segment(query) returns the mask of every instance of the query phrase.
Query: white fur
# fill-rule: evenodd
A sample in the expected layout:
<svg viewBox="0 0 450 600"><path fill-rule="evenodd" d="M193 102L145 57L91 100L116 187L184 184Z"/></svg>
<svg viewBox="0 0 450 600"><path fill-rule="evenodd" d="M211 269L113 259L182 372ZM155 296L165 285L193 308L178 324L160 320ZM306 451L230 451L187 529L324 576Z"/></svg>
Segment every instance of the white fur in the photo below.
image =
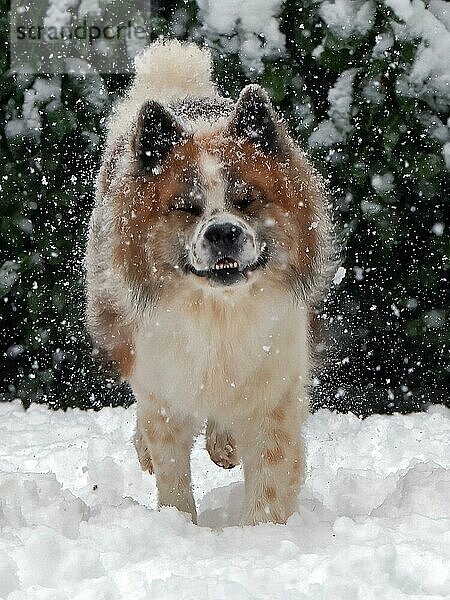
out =
<svg viewBox="0 0 450 600"><path fill-rule="evenodd" d="M131 382L145 395L154 395L176 412L202 420L210 417L220 421L246 418L246 412L253 412L257 403L261 412L275 407L285 389L295 389L299 397L305 398L304 387L308 374L307 309L287 302L273 290L265 288L260 279L252 285L252 296L247 288L232 289L225 293L222 288L186 293L184 305L182 295L156 308L150 321L139 333L136 340L136 363ZM192 309L192 302L197 302L196 309Z"/></svg>
<svg viewBox="0 0 450 600"><path fill-rule="evenodd" d="M223 165L216 157L209 153L203 152L199 159L199 171L203 181L203 185L208 188L213 187L217 184L218 181L223 182L223 178L222 173ZM224 206L225 191L223 188L220 198L220 207Z"/></svg>
<svg viewBox="0 0 450 600"><path fill-rule="evenodd" d="M202 186L207 190L208 198L207 206L209 211L224 210L225 202L226 183L225 183L222 170L223 166L220 161L218 161L216 157L208 153L203 153L199 159L199 173L202 180Z"/></svg>

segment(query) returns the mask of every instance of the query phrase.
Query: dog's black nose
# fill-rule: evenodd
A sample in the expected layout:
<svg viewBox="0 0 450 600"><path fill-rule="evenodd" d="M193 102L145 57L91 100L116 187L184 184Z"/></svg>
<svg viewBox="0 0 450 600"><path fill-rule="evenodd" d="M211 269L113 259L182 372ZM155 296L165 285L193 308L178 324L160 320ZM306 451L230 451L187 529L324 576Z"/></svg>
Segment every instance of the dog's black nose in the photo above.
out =
<svg viewBox="0 0 450 600"><path fill-rule="evenodd" d="M219 250L237 246L243 241L245 237L244 232L239 225L227 222L225 223L218 223L209 225L204 233L204 237L214 246Z"/></svg>

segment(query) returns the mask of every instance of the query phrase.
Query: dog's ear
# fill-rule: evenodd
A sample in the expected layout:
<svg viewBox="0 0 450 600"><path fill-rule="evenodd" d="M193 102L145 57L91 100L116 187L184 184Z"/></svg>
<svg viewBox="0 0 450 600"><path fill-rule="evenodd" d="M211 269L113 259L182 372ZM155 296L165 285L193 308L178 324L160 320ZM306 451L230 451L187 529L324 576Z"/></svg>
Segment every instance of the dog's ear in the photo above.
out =
<svg viewBox="0 0 450 600"><path fill-rule="evenodd" d="M147 171L151 171L158 167L173 148L185 139L185 133L173 114L161 104L153 99L145 103L140 112L137 119L133 142L133 150L143 169Z"/></svg>
<svg viewBox="0 0 450 600"><path fill-rule="evenodd" d="M283 154L286 149L287 136L281 121L277 116L273 108L267 93L263 88L255 84L250 84L243 89L238 99L227 131L231 136L240 140L250 141L259 147L266 154L277 155Z"/></svg>

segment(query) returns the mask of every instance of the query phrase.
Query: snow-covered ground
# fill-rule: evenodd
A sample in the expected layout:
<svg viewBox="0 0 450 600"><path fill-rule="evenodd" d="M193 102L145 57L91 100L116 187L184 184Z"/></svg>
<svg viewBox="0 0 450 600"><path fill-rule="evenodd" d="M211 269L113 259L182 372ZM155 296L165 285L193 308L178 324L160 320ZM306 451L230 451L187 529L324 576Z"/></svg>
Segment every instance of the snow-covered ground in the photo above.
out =
<svg viewBox="0 0 450 600"><path fill-rule="evenodd" d="M351 415L339 415L323 410L310 417L307 424L308 476L295 513L286 526L265 525L243 528L236 526L243 489L241 470L223 471L211 463L200 439L193 453L195 492L200 514L200 526L195 526L174 509L155 510L155 486L153 478L141 472L130 440L134 425L134 409L104 409L98 413L77 411L52 412L41 406L32 406L26 413L18 403L0 405L0 597L10 600L178 600L265 599L296 600L401 600L450 598L450 410L435 406L426 413L403 416L373 416L363 421Z"/></svg>

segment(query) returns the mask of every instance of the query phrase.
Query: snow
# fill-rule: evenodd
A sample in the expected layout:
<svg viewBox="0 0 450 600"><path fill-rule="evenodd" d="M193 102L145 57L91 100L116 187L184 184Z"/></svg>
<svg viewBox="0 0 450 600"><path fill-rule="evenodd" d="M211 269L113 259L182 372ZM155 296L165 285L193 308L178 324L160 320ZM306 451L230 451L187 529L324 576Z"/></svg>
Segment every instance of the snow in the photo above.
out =
<svg viewBox="0 0 450 600"><path fill-rule="evenodd" d="M363 421L352 415L340 415L322 410L308 418L305 433L308 450L308 476L295 513L286 526L264 525L256 527L237 527L243 490L241 470L223 471L210 462L200 438L193 451L194 488L200 515L200 526L195 526L173 508L156 511L155 479L140 471L131 440L135 418L135 408L106 408L97 413L74 410L54 412L35 404L26 413L18 402L0 405L0 598L10 600L120 600L124 598L170 600L223 598L309 600L328 598L335 600L449 598L450 592L450 409L434 406L427 413L370 417Z"/></svg>
<svg viewBox="0 0 450 600"><path fill-rule="evenodd" d="M443 328L446 323L446 315L444 310L438 309L433 309L424 313L424 323L428 329L436 329Z"/></svg>
<svg viewBox="0 0 450 600"><path fill-rule="evenodd" d="M402 84L405 93L411 96L425 98L433 107L436 101L441 111L450 107L450 71L448 57L450 53L450 12L448 3L441 0L432 0L428 3L421 0L384 0L384 4L392 9L403 22L399 23L391 22L397 39L421 39L413 66ZM320 5L319 14L332 32L338 37L346 39L353 35L365 35L374 24L375 1L351 0L325 0ZM378 40L379 44L375 49L374 55L379 56L393 44L393 40L388 34Z"/></svg>
<svg viewBox="0 0 450 600"><path fill-rule="evenodd" d="M274 58L283 53L285 48L285 38L280 29L279 15L281 11L282 0L248 0L244 3L240 0L197 0L200 21L209 40L216 43L227 53L237 52L245 70L249 74L253 72L262 73L264 69L263 58Z"/></svg>
<svg viewBox="0 0 450 600"><path fill-rule="evenodd" d="M394 188L394 176L392 172L388 172L383 174L374 174L371 178L371 184L374 190L380 195L382 195L390 191Z"/></svg>
<svg viewBox="0 0 450 600"><path fill-rule="evenodd" d="M444 157L445 163L448 170L450 171L450 142L448 142L444 144L442 152Z"/></svg>
<svg viewBox="0 0 450 600"><path fill-rule="evenodd" d="M386 5L392 8L397 15L405 23L393 24L394 31L399 39L412 39L417 38L421 39L413 66L404 83L407 92L412 96L423 98L433 107L446 111L450 106L450 68L448 58L450 54L450 32L448 10L443 3L435 2L429 7L421 0L385 0Z"/></svg>
<svg viewBox="0 0 450 600"><path fill-rule="evenodd" d="M360 203L361 209L363 214L370 216L372 216L378 214L382 209L381 205L375 202L364 200L363 199Z"/></svg>
<svg viewBox="0 0 450 600"><path fill-rule="evenodd" d="M339 266L334 276L332 281L334 285L339 285L345 277L346 273L346 268Z"/></svg>
<svg viewBox="0 0 450 600"><path fill-rule="evenodd" d="M432 226L432 232L437 236L442 236L445 228L445 223L437 222Z"/></svg>
<svg viewBox="0 0 450 600"><path fill-rule="evenodd" d="M331 2L327 0L321 4L319 11L321 17L335 35L344 39L356 34L363 35L367 33L373 25L375 14L375 3L371 0L366 1L362 0L335 0Z"/></svg>
<svg viewBox="0 0 450 600"><path fill-rule="evenodd" d="M18 273L20 266L18 262L11 260L6 260L0 267L0 291L4 293L8 292L19 278L19 274Z"/></svg>
<svg viewBox="0 0 450 600"><path fill-rule="evenodd" d="M70 25L72 18L70 9L78 6L78 0L49 0L48 6L44 20L44 25L47 27L53 26L59 28Z"/></svg>
<svg viewBox="0 0 450 600"><path fill-rule="evenodd" d="M384 0L383 4L392 10L400 22L390 19L393 34L388 30L377 35L372 53L374 58L382 58L396 41L417 40L417 50L413 63L398 77L396 82L398 93L404 96L421 99L428 103L432 110L447 113L450 107L450 13L448 2L433 0L429 3L419 0ZM351 113L353 98L353 81L358 69L349 69L339 76L328 97L330 107L328 113L329 118L321 122L309 138L309 146L314 149L346 142L352 133ZM365 2L361 0L319 0L319 13L330 31L339 38L345 39L355 35L364 35L372 28L375 4L372 0ZM368 78L363 85L362 94L371 103L380 104L384 97L377 78ZM442 124L434 123L432 134L443 143L443 154L447 167L450 163L448 147L448 127ZM313 52L317 58L324 49L325 39Z"/></svg>
<svg viewBox="0 0 450 600"><path fill-rule="evenodd" d="M22 107L22 117L9 120L5 126L5 134L8 138L21 135L24 136L32 136L39 140L41 133L41 119L39 111L41 105L46 103L46 111L56 110L60 104L61 88L61 81L59 77L48 79L37 77L30 88L24 91L24 99Z"/></svg>
<svg viewBox="0 0 450 600"><path fill-rule="evenodd" d="M326 147L343 141L353 132L353 126L351 123L351 110L353 98L353 81L358 69L350 69L342 72L335 84L330 90L328 94L329 107L328 114L331 119L323 121L309 137L309 144L311 148L322 147Z"/></svg>

